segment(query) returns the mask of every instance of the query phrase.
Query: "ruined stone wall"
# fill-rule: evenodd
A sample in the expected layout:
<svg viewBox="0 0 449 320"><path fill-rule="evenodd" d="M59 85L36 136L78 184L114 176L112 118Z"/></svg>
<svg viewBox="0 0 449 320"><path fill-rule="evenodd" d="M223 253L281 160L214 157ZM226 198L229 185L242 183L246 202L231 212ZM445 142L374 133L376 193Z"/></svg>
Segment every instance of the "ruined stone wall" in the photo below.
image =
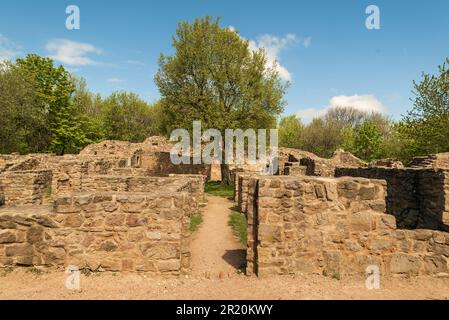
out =
<svg viewBox="0 0 449 320"><path fill-rule="evenodd" d="M42 206L38 211L34 208L21 208L21 211L4 208L0 210L0 266L28 265L45 266L65 266L72 265L93 270L120 271L139 271L160 274L175 274L186 273L190 267L189 234L189 218L194 209L196 200L186 192L172 193L131 193L108 192L74 194L58 198L53 209Z"/></svg>
<svg viewBox="0 0 449 320"><path fill-rule="evenodd" d="M52 171L46 170L39 171L9 171L3 172L0 176L0 198L4 199L0 202L8 206L33 205L39 205L43 204L44 199L46 196L50 196L50 191L52 176Z"/></svg>
<svg viewBox="0 0 449 320"><path fill-rule="evenodd" d="M170 158L170 152L153 152L149 153L143 153L141 161L141 167L146 170L147 174L153 176L166 176L170 174L183 174L206 175L210 180L211 174L211 165L201 164L173 164Z"/></svg>
<svg viewBox="0 0 449 320"><path fill-rule="evenodd" d="M388 213L392 214L396 217L399 228L413 229L420 228L449 231L449 171L437 169L415 169L407 168L403 169L389 168L337 168L335 174L337 176L344 176L363 177L375 179L383 179L387 181L388 196L386 200Z"/></svg>
<svg viewBox="0 0 449 320"><path fill-rule="evenodd" d="M308 167L307 166L299 165L299 163L297 162L286 162L284 166L283 173L283 175L300 176L302 176L307 175L308 171Z"/></svg>
<svg viewBox="0 0 449 320"><path fill-rule="evenodd" d="M279 148L279 162L280 174L289 175L293 171L295 171L295 175L301 175L304 171L306 175L312 176L333 177L336 167L352 168L365 167L367 164L350 153L340 149L336 150L331 159L322 158L312 153L296 149L286 148ZM286 168L293 166L297 167L299 165L304 168L296 169Z"/></svg>
<svg viewBox="0 0 449 320"><path fill-rule="evenodd" d="M440 153L436 154L432 154L427 156L416 157L407 165L408 167L417 168L432 168L449 169L449 153Z"/></svg>
<svg viewBox="0 0 449 320"><path fill-rule="evenodd" d="M398 230L394 216L385 213L386 181L351 177L335 178L301 177L260 177L250 179L248 198L248 232L247 273L262 276L277 274L317 273L337 276L348 274L364 273L369 265L377 265L383 274L434 274L448 271L449 243L449 233L429 230Z"/></svg>
<svg viewBox="0 0 449 320"><path fill-rule="evenodd" d="M53 195L70 192L78 192L82 191L82 178L91 175L113 175L116 169L123 169L127 168L127 159L121 158L82 158L78 159L61 161L53 171L52 190Z"/></svg>

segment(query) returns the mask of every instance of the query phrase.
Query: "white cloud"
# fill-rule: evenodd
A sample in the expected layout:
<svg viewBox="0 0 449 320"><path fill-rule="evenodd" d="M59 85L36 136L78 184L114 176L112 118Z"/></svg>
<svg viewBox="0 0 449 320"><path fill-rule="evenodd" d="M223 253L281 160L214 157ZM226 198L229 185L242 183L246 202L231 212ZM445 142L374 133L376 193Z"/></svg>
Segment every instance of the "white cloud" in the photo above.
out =
<svg viewBox="0 0 449 320"><path fill-rule="evenodd" d="M296 112L297 117L298 117L301 119L313 119L313 118L322 116L325 112L326 109L318 109L312 108L309 108L305 109L300 109L300 110Z"/></svg>
<svg viewBox="0 0 449 320"><path fill-rule="evenodd" d="M331 97L329 108L340 106L341 107L352 107L361 111L370 112L377 112L381 113L385 111L383 104L372 95L355 95L349 96L342 95L338 96Z"/></svg>
<svg viewBox="0 0 449 320"><path fill-rule="evenodd" d="M383 104L373 95L356 95L349 96L341 95L332 97L329 102L328 106L320 109L314 108L301 109L295 113L296 115L307 122L313 119L313 118L322 116L330 109L337 107L352 107L358 110L365 112L374 112L381 113L385 112L385 108Z"/></svg>
<svg viewBox="0 0 449 320"><path fill-rule="evenodd" d="M124 80L117 78L111 78L107 79L107 82L114 84L117 84L125 82Z"/></svg>
<svg viewBox="0 0 449 320"><path fill-rule="evenodd" d="M103 54L101 50L90 44L77 42L69 40L63 39L55 39L49 41L46 46L46 48L50 54L50 57L55 60L71 66L99 65L100 63L93 60L87 55L94 54L98 55Z"/></svg>
<svg viewBox="0 0 449 320"><path fill-rule="evenodd" d="M8 60L12 60L21 54L22 47L10 40L5 36L1 34L0 35L0 62L3 61Z"/></svg>
<svg viewBox="0 0 449 320"><path fill-rule="evenodd" d="M306 48L310 47L312 39L313 38L309 37L298 39L296 35L291 33L287 33L284 37L279 37L269 34L264 34L258 37L257 40L249 40L249 47L251 51L256 51L262 48L265 50L267 61L267 68L272 68L275 63L276 65L276 69L279 73L279 75L283 80L287 81L291 81L292 77L291 73L287 68L280 64L280 52L284 49L289 45L296 43L300 43ZM228 26L228 30L239 33L234 26ZM239 34L242 39L246 39Z"/></svg>

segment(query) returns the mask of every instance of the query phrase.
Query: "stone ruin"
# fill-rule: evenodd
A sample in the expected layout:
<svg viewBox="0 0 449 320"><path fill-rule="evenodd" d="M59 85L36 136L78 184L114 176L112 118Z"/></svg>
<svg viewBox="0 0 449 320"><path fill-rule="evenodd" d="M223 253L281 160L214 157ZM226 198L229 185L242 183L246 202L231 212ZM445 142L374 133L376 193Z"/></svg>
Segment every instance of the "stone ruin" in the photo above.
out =
<svg viewBox="0 0 449 320"><path fill-rule="evenodd" d="M238 210L246 215L248 223L247 273L261 276L289 274L316 273L335 276L365 273L368 266L376 265L383 274L402 274L413 275L428 274L449 275L449 154L439 154L415 159L406 168L398 161L388 159L380 160L367 164L343 150L337 150L331 159L322 159L311 153L293 149L279 148L279 176L264 176L253 172L233 170L235 192L234 197Z"/></svg>
<svg viewBox="0 0 449 320"><path fill-rule="evenodd" d="M449 248L449 153L417 158L406 166L392 159L380 160L367 164L344 150L337 150L331 159L323 159L311 153L295 149L279 148L279 170L275 176L261 176L259 167L245 166L234 167L232 173L237 209L246 215L248 224L247 262L246 273L261 276L307 273L338 275L364 273L369 265L377 265L383 274L448 274ZM145 272L166 275L188 274L190 270L190 216L197 211L204 196L204 181L217 180L220 165L173 165L170 160L170 143L163 137L152 137L141 143L106 141L88 146L77 155L56 156L50 154L0 155L0 266L30 266L61 267L72 265L93 270Z"/></svg>
<svg viewBox="0 0 449 320"><path fill-rule="evenodd" d="M210 167L201 165L189 166L170 164L170 145L163 137L151 137L141 144L117 141L107 141L88 146L77 155L56 156L49 154L29 155L25 156L13 155L0 156L0 266L37 266L56 267L72 265L93 270L120 271L139 271L160 274L180 274L189 272L190 262L190 216L198 210L198 203L204 198L204 184L210 173Z"/></svg>

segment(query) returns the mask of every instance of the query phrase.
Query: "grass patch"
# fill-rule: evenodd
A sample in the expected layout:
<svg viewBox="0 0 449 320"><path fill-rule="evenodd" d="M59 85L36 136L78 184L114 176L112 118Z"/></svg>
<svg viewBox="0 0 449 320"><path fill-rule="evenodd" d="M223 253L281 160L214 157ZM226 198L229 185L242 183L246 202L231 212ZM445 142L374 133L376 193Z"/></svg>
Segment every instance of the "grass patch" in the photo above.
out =
<svg viewBox="0 0 449 320"><path fill-rule="evenodd" d="M228 225L232 228L234 235L236 235L239 239L241 243L245 246L247 245L247 220L245 215L241 213L234 211L232 211L229 217L229 220Z"/></svg>
<svg viewBox="0 0 449 320"><path fill-rule="evenodd" d="M27 270L27 272L29 272L35 275L40 275L44 272L42 270L34 266L30 267Z"/></svg>
<svg viewBox="0 0 449 320"><path fill-rule="evenodd" d="M233 186L229 185L222 184L220 181L210 181L206 183L205 188L205 192L212 195L225 197L229 198L233 198L234 194L234 190Z"/></svg>
<svg viewBox="0 0 449 320"><path fill-rule="evenodd" d="M50 198L52 194L52 191L51 186L48 186L44 188L43 191L43 196L47 198Z"/></svg>
<svg viewBox="0 0 449 320"><path fill-rule="evenodd" d="M201 213L199 212L197 212L192 215L190 219L190 230L191 232L195 232L198 228L199 226L203 221L203 217Z"/></svg>
<svg viewBox="0 0 449 320"><path fill-rule="evenodd" d="M339 272L337 271L333 271L329 272L325 270L323 270L322 274L326 277L330 277L337 280L341 280L341 276Z"/></svg>

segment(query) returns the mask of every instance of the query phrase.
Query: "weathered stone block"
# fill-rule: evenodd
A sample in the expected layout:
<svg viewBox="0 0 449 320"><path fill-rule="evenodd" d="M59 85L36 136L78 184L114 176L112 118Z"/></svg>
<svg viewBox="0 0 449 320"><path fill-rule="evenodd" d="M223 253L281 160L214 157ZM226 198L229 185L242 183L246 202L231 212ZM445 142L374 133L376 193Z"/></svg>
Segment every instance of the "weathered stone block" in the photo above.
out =
<svg viewBox="0 0 449 320"><path fill-rule="evenodd" d="M84 218L81 214L75 213L71 213L73 214L68 215L65 220L64 222L64 226L69 227L79 227L83 224L84 220Z"/></svg>
<svg viewBox="0 0 449 320"><path fill-rule="evenodd" d="M424 257L424 269L426 273L431 274L436 274L442 272L448 272L448 263L447 259L443 256L437 255L433 255L435 256L428 256Z"/></svg>
<svg viewBox="0 0 449 320"><path fill-rule="evenodd" d="M6 246L5 251L5 255L9 257L18 256L32 256L34 253L34 249L32 245L30 244L12 244L14 245L10 245Z"/></svg>
<svg viewBox="0 0 449 320"><path fill-rule="evenodd" d="M398 274L400 273L405 274L412 274L417 275L419 271L420 267L420 261L418 257L412 255L401 253L393 254L390 263L390 272Z"/></svg>
<svg viewBox="0 0 449 320"><path fill-rule="evenodd" d="M260 224L259 227L259 240L265 242L278 242L282 241L282 229L280 226L274 225Z"/></svg>
<svg viewBox="0 0 449 320"><path fill-rule="evenodd" d="M32 226L34 227L30 227L27 232L26 238L28 243L34 243L42 241L43 239L44 228L40 226Z"/></svg>
<svg viewBox="0 0 449 320"><path fill-rule="evenodd" d="M0 244L5 244L12 243L16 242L16 234L13 232L9 230L0 230Z"/></svg>
<svg viewBox="0 0 449 320"><path fill-rule="evenodd" d="M157 261L157 269L161 272L178 271L181 269L181 265L180 260L165 260L161 261Z"/></svg>

